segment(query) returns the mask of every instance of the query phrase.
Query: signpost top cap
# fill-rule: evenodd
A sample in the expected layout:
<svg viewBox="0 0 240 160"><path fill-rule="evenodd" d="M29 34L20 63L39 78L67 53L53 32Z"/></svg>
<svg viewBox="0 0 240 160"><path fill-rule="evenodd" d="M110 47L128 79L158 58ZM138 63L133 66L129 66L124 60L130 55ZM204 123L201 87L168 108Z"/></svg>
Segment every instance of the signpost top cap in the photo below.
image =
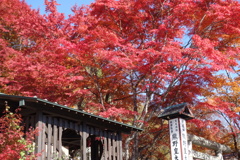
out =
<svg viewBox="0 0 240 160"><path fill-rule="evenodd" d="M194 116L189 108L187 103L181 103L183 104L179 104L171 106L170 106L164 109L163 113L157 117L167 120L168 120L176 118L181 118L187 120L193 119L194 117Z"/></svg>

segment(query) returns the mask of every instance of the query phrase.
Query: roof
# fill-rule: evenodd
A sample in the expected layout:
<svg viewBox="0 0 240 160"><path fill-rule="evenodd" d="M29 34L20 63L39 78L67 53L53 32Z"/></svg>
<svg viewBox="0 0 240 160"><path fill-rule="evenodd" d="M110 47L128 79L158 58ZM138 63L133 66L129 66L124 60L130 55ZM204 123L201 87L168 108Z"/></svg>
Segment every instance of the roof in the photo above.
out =
<svg viewBox="0 0 240 160"><path fill-rule="evenodd" d="M187 120L195 118L194 117L194 116L189 108L187 103L181 103L183 104L179 104L167 107L168 108L165 108L162 114L157 117L168 120L170 119L177 118L182 118Z"/></svg>
<svg viewBox="0 0 240 160"><path fill-rule="evenodd" d="M129 133L132 131L142 131L142 129L130 125L115 121L95 115L84 111L72 108L52 102L42 99L35 97L29 97L10 95L0 93L0 100L18 102L18 106L23 107L27 107L33 109L40 109L44 112L52 112L50 113L56 112L56 115L70 119L85 121L89 124L93 125L94 126L101 126L104 128L111 128L114 130Z"/></svg>

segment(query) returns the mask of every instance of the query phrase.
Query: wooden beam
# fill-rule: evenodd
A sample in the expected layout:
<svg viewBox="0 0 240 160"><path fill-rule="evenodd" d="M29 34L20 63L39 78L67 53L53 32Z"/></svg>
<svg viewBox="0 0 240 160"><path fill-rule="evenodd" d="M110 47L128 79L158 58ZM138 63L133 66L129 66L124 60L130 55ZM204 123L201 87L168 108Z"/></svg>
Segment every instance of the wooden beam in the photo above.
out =
<svg viewBox="0 0 240 160"><path fill-rule="evenodd" d="M102 129L106 129L114 131L118 131L123 132L127 134L130 134L132 129L131 126L127 126L118 124L113 121L109 120L105 120L100 118L98 118L93 115L93 116L86 114L83 113L73 114L73 111L69 110L69 112L66 112L66 109L61 110L61 109L53 107L45 106L41 106L41 107L44 111L44 113L49 114L54 117L60 117L69 120L74 121L78 123L85 122L89 125Z"/></svg>
<svg viewBox="0 0 240 160"><path fill-rule="evenodd" d="M28 109L24 109L25 110L21 110L19 113L24 117L26 117L33 114L36 114L36 110Z"/></svg>

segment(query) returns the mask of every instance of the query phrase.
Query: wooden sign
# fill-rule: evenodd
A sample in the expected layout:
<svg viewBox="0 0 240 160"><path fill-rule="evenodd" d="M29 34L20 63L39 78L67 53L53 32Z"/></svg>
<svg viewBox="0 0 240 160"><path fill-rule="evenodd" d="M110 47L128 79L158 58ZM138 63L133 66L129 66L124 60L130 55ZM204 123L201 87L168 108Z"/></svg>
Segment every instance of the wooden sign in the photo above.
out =
<svg viewBox="0 0 240 160"><path fill-rule="evenodd" d="M180 147L180 145L181 141L180 143L179 125L178 118L173 119L169 120L169 124L170 136L171 152L172 160L182 160L182 159L181 156L182 158Z"/></svg>
<svg viewBox="0 0 240 160"><path fill-rule="evenodd" d="M171 146L171 150L172 160L188 160L188 150L187 137L186 126L186 122L184 119L178 118L173 119L169 120L170 139Z"/></svg>
<svg viewBox="0 0 240 160"><path fill-rule="evenodd" d="M170 143L171 149L171 154L172 160L189 160L189 156L188 143L187 135L186 120L189 120L194 118L194 116L189 108L187 103L183 103L181 104L175 105L165 108L161 115L157 117L167 120L169 120Z"/></svg>
<svg viewBox="0 0 240 160"><path fill-rule="evenodd" d="M186 124L186 120L179 118L180 134L181 143L182 157L183 160L188 160L188 150L187 135Z"/></svg>
<svg viewBox="0 0 240 160"><path fill-rule="evenodd" d="M170 121L169 122L170 141L171 151L171 159L174 160L193 160L193 158L196 158L200 160L223 160L222 152L229 153L231 153L231 149L228 147L215 142L210 141L205 139L201 137L198 137L194 135L187 135L186 120L194 119L194 116L189 108L187 103L183 103L181 104L175 105L165 108L161 115L157 117ZM204 153L199 152L192 150L192 144L197 145L211 149L212 149L216 151L216 155L214 156Z"/></svg>

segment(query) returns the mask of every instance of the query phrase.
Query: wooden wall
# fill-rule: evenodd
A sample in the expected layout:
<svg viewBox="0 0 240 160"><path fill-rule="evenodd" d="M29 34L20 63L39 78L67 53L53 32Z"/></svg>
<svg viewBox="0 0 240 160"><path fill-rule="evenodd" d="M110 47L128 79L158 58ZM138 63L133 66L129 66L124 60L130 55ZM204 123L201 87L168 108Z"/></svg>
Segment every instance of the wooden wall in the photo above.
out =
<svg viewBox="0 0 240 160"><path fill-rule="evenodd" d="M57 117L53 117L44 113L40 111L35 114L24 117L24 121L27 131L31 127L38 127L39 133L35 141L35 153L42 153L38 159L41 160L61 159L65 156L62 150L63 139L62 141L63 131L69 129L73 130L80 136L79 145L81 152L81 160L88 160L87 147L87 138L94 135L94 136L99 138L103 145L103 153L101 159L108 160L122 160L122 144L121 133L102 129L92 126L88 125L87 122L76 122L61 118ZM92 155L93 158L96 159L97 155ZM98 154L96 151L96 153L92 152L91 154Z"/></svg>

